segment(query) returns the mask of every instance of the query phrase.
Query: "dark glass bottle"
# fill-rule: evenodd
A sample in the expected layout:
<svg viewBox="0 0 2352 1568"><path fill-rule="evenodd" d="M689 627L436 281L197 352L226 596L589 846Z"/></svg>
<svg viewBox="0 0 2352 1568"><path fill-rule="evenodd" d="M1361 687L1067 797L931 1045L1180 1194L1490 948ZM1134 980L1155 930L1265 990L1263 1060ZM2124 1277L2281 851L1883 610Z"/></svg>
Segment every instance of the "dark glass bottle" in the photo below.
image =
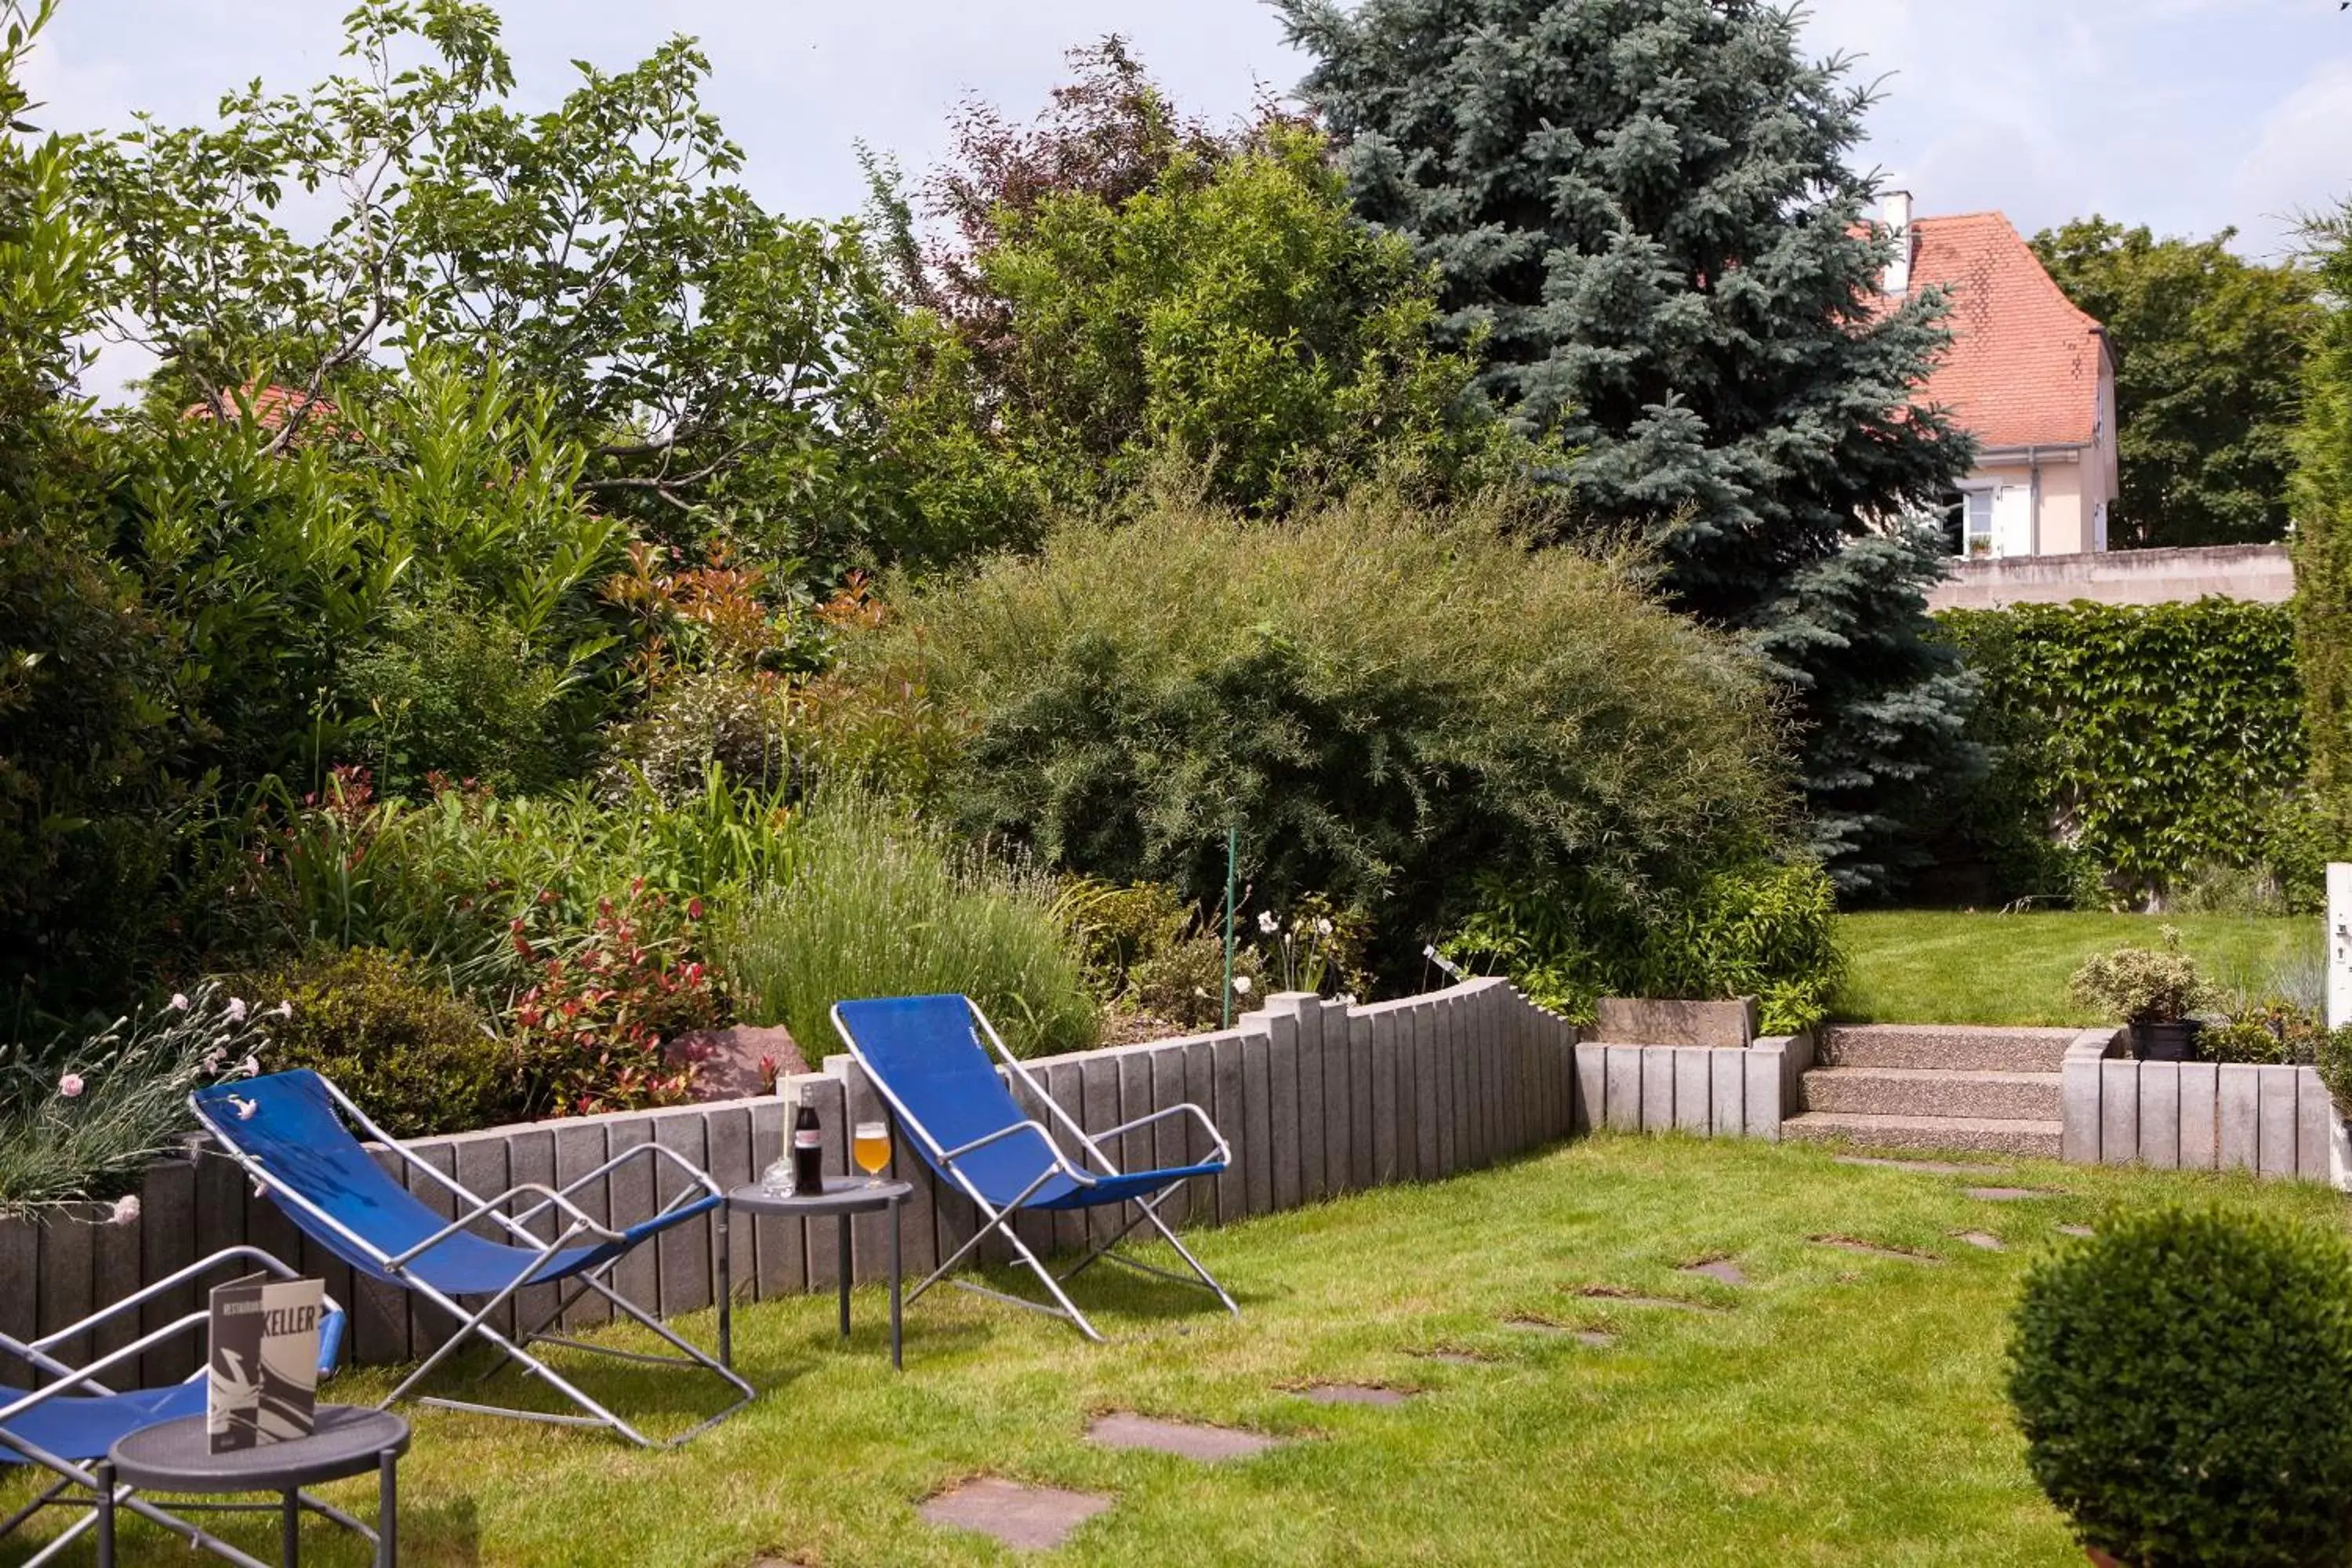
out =
<svg viewBox="0 0 2352 1568"><path fill-rule="evenodd" d="M795 1189L799 1194L813 1195L822 1194L824 1189L822 1132L817 1112L814 1105L803 1098L795 1113L792 1133L792 1152L793 1163Z"/></svg>

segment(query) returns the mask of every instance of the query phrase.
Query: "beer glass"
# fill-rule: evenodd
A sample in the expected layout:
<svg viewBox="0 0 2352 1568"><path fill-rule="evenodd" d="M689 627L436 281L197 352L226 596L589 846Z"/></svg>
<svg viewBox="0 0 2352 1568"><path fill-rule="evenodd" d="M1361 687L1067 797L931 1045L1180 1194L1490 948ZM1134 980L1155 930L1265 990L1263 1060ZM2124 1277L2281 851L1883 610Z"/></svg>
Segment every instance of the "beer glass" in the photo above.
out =
<svg viewBox="0 0 2352 1568"><path fill-rule="evenodd" d="M854 1128L852 1152L855 1162L867 1174L866 1186L879 1185L879 1173L887 1166L891 1154L891 1142L887 1122L883 1121L860 1121Z"/></svg>

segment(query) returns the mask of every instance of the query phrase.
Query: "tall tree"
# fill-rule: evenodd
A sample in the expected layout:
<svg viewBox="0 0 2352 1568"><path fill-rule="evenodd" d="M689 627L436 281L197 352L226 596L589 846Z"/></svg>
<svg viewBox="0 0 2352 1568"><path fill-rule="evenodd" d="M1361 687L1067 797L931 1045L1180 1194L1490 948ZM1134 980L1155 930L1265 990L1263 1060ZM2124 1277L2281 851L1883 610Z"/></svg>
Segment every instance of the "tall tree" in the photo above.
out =
<svg viewBox="0 0 2352 1568"><path fill-rule="evenodd" d="M2352 842L2352 204L2334 216L2315 223L2310 229L2316 283L2327 308L2315 325L2304 366L2301 417L2294 437L2294 486L2296 652L2305 691L2306 728L2315 791L2335 847Z"/></svg>
<svg viewBox="0 0 2352 1568"><path fill-rule="evenodd" d="M1952 659L1924 638L1924 592L1940 565L1901 519L1927 513L1969 466L1969 441L1936 410L1909 406L1910 393L1946 341L1940 298L1891 302L1880 290L1889 246L1863 218L1876 179L1851 165L1871 91L1845 84L1846 63L1803 57L1795 11L1750 0L1370 0L1349 11L1328 0L1275 0L1294 38L1317 58L1302 90L1336 133L1358 210L1413 239L1440 272L1444 331L1455 345L1483 341L1480 387L1530 433L1553 434L1581 453L1571 479L1577 516L1591 528L1654 530L1678 601L1707 620L1748 632L1783 678L1804 731L1801 772L1818 849L1845 889L1885 889L1902 874L1906 821L1925 809L1927 784L1978 765L1958 729L1970 688Z"/></svg>
<svg viewBox="0 0 2352 1568"><path fill-rule="evenodd" d="M2231 254L2232 229L2201 241L2155 237L2145 226L2128 228L2095 216L2035 236L2032 246L2069 299L2105 325L2116 360L2121 493L2110 521L2110 542L2126 547L2189 546L2271 542L2284 537L2289 516L2287 491L2304 345L2317 318L2312 277L2295 261L2268 267Z"/></svg>

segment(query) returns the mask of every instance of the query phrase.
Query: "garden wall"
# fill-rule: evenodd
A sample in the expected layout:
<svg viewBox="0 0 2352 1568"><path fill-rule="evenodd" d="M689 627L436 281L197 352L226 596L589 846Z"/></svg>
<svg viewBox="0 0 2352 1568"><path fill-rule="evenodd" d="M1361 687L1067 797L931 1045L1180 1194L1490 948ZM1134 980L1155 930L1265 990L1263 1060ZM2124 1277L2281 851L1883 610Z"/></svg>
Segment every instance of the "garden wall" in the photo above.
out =
<svg viewBox="0 0 2352 1568"><path fill-rule="evenodd" d="M1811 1036L1759 1037L1745 1048L1580 1042L1575 1046L1578 1131L1598 1126L1616 1131L1660 1132L1676 1130L1702 1136L1745 1136L1778 1142L1781 1122L1795 1112L1798 1077L1813 1062Z"/></svg>
<svg viewBox="0 0 2352 1568"><path fill-rule="evenodd" d="M1029 1064L1051 1094L1090 1131L1190 1101L1204 1109L1234 1146L1234 1162L1218 1179L1191 1184L1163 1212L1181 1224L1221 1224L1373 1185L1443 1178L1565 1138L1579 1123L1573 1026L1491 978L1419 996L1362 1005L1279 994L1229 1031L1042 1059ZM149 1170L137 1218L119 1225L70 1215L0 1222L0 1331L24 1340L56 1330L221 1247L250 1241L320 1277L352 1312L352 1350L360 1363L398 1363L423 1355L446 1337L449 1323L388 1288L363 1281L307 1240L217 1152L201 1152ZM419 1141L419 1156L485 1196L525 1180L561 1186L627 1148L650 1142L675 1149L728 1186L749 1183L780 1147L786 1103L805 1089L817 1099L829 1170L845 1173L847 1123L883 1113L878 1094L848 1058L828 1058L824 1071L785 1079L783 1096L554 1121ZM739 1299L759 1300L833 1287L837 1278L834 1226L761 1217L730 1226L730 1266ZM713 1305L712 1225L706 1217L672 1229L617 1266L618 1289L667 1316ZM903 1143L893 1166L917 1188L898 1215L906 1271L917 1279L972 1234L976 1217L967 1199L940 1190ZM677 1191L676 1178L648 1161L582 1192L582 1207L616 1227L647 1217ZM1181 1163L1209 1152L1190 1119L1171 1119L1107 1151L1125 1167ZM1032 1246L1073 1248L1119 1222L1103 1211L1020 1221ZM852 1273L860 1280L884 1277L887 1236L879 1215L852 1222ZM147 1355L142 1381L174 1380L194 1371L201 1335ZM195 1307L194 1291L148 1306L142 1328L152 1331ZM535 1318L551 1300L543 1287L525 1291L499 1321ZM431 1207L454 1215L446 1195L412 1173L408 1184ZM126 1324L95 1347L100 1352L132 1342L141 1328ZM592 1326L606 1314L580 1303L566 1326Z"/></svg>
<svg viewBox="0 0 2352 1568"><path fill-rule="evenodd" d="M2264 1176L2334 1180L2331 1149L2338 1136L2338 1119L2316 1072L2309 1067L2143 1061L2122 1058L2118 1031L2086 1031L2069 1049L2063 1067L2063 1158L2076 1163L2142 1164L2165 1169L2244 1169Z"/></svg>

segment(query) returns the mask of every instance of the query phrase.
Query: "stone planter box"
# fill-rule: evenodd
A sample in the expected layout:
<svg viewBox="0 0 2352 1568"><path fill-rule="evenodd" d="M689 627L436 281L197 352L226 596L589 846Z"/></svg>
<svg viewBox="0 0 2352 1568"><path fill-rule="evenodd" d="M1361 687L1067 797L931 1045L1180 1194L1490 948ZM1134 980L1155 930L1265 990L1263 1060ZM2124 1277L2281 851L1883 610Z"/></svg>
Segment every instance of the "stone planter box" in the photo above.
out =
<svg viewBox="0 0 2352 1568"><path fill-rule="evenodd" d="M1595 1038L1607 1043L1746 1049L1757 1039L1759 1005L1753 995L1726 1000L1603 998L1598 1002Z"/></svg>

